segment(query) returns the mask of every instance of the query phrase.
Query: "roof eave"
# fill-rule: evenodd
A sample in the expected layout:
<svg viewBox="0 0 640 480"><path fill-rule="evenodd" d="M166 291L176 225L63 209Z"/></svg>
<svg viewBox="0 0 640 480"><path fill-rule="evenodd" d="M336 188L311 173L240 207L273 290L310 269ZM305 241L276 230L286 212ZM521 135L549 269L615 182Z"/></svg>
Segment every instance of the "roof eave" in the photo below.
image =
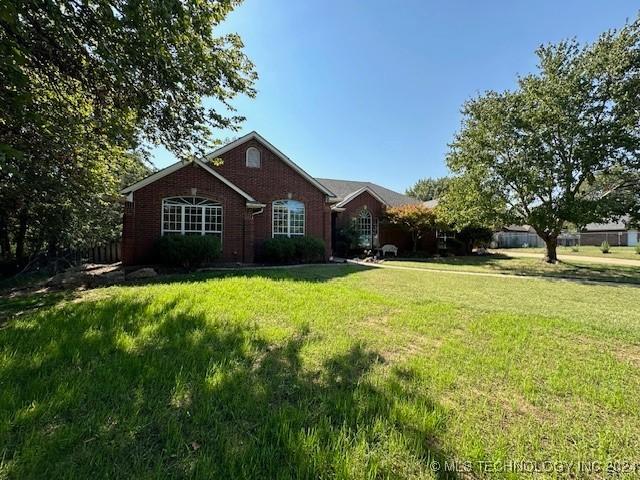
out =
<svg viewBox="0 0 640 480"><path fill-rule="evenodd" d="M280 158L286 164L292 168L310 183L331 198L337 196L294 162L286 155L269 142L256 131L253 131L220 148L204 156L207 159L211 159L216 158L244 143L249 140L254 139L262 143Z"/></svg>

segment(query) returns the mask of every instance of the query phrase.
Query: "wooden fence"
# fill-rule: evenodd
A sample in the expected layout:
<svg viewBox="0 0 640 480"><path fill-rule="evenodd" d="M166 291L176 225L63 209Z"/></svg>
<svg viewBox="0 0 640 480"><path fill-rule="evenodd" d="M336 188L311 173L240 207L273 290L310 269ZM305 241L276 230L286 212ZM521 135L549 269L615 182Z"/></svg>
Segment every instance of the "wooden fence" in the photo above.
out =
<svg viewBox="0 0 640 480"><path fill-rule="evenodd" d="M83 249L73 251L64 256L73 261L79 263L84 263L109 264L121 261L122 256L121 241L118 239L99 245Z"/></svg>

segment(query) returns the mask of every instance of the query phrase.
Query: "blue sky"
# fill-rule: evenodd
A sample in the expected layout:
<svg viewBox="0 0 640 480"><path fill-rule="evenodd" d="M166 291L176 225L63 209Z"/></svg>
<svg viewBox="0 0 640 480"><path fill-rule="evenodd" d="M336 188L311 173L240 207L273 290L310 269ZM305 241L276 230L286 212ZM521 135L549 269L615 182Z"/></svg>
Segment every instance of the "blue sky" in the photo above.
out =
<svg viewBox="0 0 640 480"><path fill-rule="evenodd" d="M292 1L288 0L247 0L229 16L222 29L240 34L260 77L257 83L258 96L254 99L240 97L233 103L247 119L239 135L255 129L313 176L372 181L402 192L419 178L446 175L445 158L448 146L460 125L460 107L465 100L489 89L501 90L513 87L518 75L533 71L536 65L535 48L540 44L575 37L582 41L592 41L603 31L623 25L626 20L635 18L639 5L636 1L608 0L502 0L401 1L357 0ZM158 149L153 152L156 167L163 167L176 161L168 152ZM230 136L229 132L215 132L220 139Z"/></svg>

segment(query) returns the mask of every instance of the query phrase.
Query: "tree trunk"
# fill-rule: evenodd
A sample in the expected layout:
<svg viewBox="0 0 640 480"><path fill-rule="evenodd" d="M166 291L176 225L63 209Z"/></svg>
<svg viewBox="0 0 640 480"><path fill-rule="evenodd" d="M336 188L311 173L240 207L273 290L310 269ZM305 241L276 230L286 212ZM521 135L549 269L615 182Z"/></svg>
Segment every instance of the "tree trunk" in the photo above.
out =
<svg viewBox="0 0 640 480"><path fill-rule="evenodd" d="M414 232L412 232L413 251L413 253L416 253L417 251L418 237L416 233Z"/></svg>
<svg viewBox="0 0 640 480"><path fill-rule="evenodd" d="M0 250L1 252L0 257L4 260L9 260L11 257L11 245L9 235L8 226L5 215L0 215Z"/></svg>
<svg viewBox="0 0 640 480"><path fill-rule="evenodd" d="M23 262L25 259L25 243L27 227L27 216L26 212L22 211L19 215L18 220L19 220L18 229L15 240L16 248L15 252L16 260L17 264L21 267L23 266Z"/></svg>
<svg viewBox="0 0 640 480"><path fill-rule="evenodd" d="M546 236L544 239L546 245L546 249L545 262L554 264L558 262L557 255L557 236L553 235L549 236Z"/></svg>
<svg viewBox="0 0 640 480"><path fill-rule="evenodd" d="M57 238L52 236L49 239L47 243L47 261L50 270L52 274L58 273L58 258L57 260L58 249Z"/></svg>

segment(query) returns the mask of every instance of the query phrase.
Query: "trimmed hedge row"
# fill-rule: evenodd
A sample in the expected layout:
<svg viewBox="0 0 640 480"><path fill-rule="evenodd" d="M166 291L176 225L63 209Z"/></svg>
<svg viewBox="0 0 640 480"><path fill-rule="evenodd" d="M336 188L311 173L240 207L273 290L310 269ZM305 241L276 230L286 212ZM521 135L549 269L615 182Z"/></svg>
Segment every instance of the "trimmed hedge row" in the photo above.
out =
<svg viewBox="0 0 640 480"><path fill-rule="evenodd" d="M179 266L187 268L196 268L204 263L212 261L220 257L221 251L221 242L217 237L208 235L166 235L157 240L154 247L154 258L157 263L173 266Z"/></svg>
<svg viewBox="0 0 640 480"><path fill-rule="evenodd" d="M325 245L323 241L317 238L311 237L294 237L290 238L284 237L277 237L264 241L262 248L262 256L263 260L271 263L307 263L320 262L324 260L325 250Z"/></svg>

